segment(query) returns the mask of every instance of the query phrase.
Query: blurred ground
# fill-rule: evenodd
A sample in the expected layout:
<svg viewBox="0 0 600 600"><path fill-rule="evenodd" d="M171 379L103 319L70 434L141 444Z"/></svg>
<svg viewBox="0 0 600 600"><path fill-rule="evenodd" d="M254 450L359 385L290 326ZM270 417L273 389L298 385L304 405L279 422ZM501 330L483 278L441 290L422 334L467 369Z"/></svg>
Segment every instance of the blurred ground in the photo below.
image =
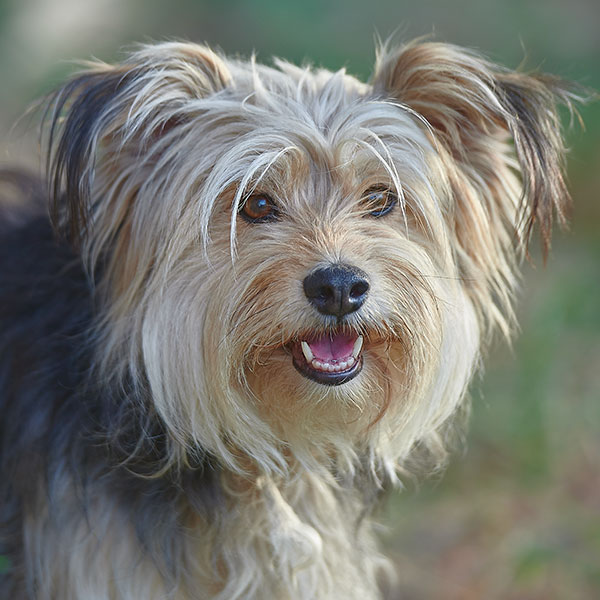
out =
<svg viewBox="0 0 600 600"><path fill-rule="evenodd" d="M406 600L591 600L600 596L600 201L600 103L581 108L587 131L574 130L570 135L569 180L576 204L570 232L558 235L546 269L538 258L525 267L519 313L522 332L511 351L499 343L488 358L485 376L472 386L473 413L465 451L455 455L445 476L391 497L384 511L386 548L398 565L400 589L389 596ZM367 78L374 58L374 32L384 38L399 28L398 40L436 32L436 38L477 48L510 67L523 62L600 89L600 4L595 0L547 1L439 0L431 2L336 0L325 3L311 0L301 2L222 0L0 0L0 162L31 161L36 149L35 137L27 133L27 118L11 132L10 128L30 101L57 85L74 67L68 60L95 56L108 60L118 58L120 47L131 42L175 37L210 43L230 53L249 54L254 48L263 62L277 54L294 61L311 60L333 69L346 66L350 72Z"/></svg>

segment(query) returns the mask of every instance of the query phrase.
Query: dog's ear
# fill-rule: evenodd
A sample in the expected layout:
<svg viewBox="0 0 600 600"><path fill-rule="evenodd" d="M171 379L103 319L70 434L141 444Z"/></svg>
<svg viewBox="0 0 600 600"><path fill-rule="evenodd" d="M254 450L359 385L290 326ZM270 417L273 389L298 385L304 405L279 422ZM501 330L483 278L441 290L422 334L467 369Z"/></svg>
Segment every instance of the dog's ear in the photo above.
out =
<svg viewBox="0 0 600 600"><path fill-rule="evenodd" d="M562 104L572 108L571 103L575 98L570 85L556 78L538 74L527 75L507 70L493 64L472 52L447 44L417 42L396 50L380 52L372 83L376 92L397 99L426 120L436 145L446 151L458 170L450 175L456 201L458 235L459 242L468 246L470 235L493 236L498 233L497 227L508 220L513 222L519 241L526 246L535 223L539 225L544 252L548 252L554 213L563 224L570 201L564 178L564 148L557 106ZM517 206L505 197L514 170L520 174L521 195L517 192ZM485 205L476 207L466 196L475 192ZM479 244L475 243L474 248L463 248L470 253L478 251Z"/></svg>
<svg viewBox="0 0 600 600"><path fill-rule="evenodd" d="M85 71L77 75L51 97L46 115L49 123L47 165L50 189L52 219L58 231L77 246L85 235L91 204L91 190L98 163L106 158L107 147L124 151L128 143L134 141L137 153L157 139L172 131L186 120L185 108L189 101L215 93L227 85L230 79L228 68L222 59L206 47L181 43L166 43L143 47L122 64L114 66L103 63L89 63Z"/></svg>

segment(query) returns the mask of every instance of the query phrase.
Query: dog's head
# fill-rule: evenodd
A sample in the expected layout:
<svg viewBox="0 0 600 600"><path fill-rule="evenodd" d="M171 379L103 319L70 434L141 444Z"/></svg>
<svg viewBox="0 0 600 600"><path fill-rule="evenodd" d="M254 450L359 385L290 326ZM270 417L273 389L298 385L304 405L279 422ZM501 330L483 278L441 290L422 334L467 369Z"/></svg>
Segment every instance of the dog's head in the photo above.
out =
<svg viewBox="0 0 600 600"><path fill-rule="evenodd" d="M469 52L444 44L422 43L380 52L370 84L345 75L277 62L275 68L220 57L203 46L169 43L142 48L121 65L94 64L53 97L49 157L56 224L80 249L93 270L101 274L102 311L99 350L104 376L129 377L147 392L179 449L203 446L236 468L240 451L267 469L284 470L290 451L306 462L326 455L349 467L360 457L391 472L416 443L439 449L445 423L457 410L490 330L509 331L516 264L537 221L547 249L554 213L562 220L569 199L562 176L563 151L556 105L571 101L566 87L555 79L506 71Z"/></svg>

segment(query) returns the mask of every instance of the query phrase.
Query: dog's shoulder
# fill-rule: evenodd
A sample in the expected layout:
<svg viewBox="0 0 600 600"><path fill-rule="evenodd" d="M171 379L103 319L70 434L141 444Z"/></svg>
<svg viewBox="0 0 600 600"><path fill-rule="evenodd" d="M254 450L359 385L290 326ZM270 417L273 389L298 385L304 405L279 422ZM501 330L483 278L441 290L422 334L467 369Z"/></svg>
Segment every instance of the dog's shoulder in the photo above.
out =
<svg viewBox="0 0 600 600"><path fill-rule="evenodd" d="M22 222L14 223L0 222L0 321L3 333L15 327L20 328L22 334L29 331L39 339L45 339L61 329L66 333L73 330L75 322L89 319L91 296L90 287L81 262L69 247L57 240L47 217L43 214L24 216Z"/></svg>
<svg viewBox="0 0 600 600"><path fill-rule="evenodd" d="M56 406L67 391L77 386L85 339L91 323L92 306L90 286L81 262L71 248L57 240L47 216L39 201L24 196L21 203L2 204L0 212L0 386L3 391L0 402L5 418L13 410L24 410L27 404L29 409ZM0 180L0 195L3 186Z"/></svg>

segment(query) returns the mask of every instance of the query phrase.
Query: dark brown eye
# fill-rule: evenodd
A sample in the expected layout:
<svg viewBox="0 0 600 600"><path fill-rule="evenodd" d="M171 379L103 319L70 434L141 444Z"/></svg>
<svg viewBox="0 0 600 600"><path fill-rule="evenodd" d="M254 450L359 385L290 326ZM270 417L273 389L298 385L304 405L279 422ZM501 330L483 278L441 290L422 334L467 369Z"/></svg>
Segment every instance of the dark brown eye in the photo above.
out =
<svg viewBox="0 0 600 600"><path fill-rule="evenodd" d="M393 210L398 201L397 195L388 188L384 187L374 187L368 189L363 196L363 201L369 215L375 217L381 217Z"/></svg>
<svg viewBox="0 0 600 600"><path fill-rule="evenodd" d="M265 222L275 220L279 217L279 209L271 197L266 194L258 193L250 196L246 199L240 208L239 212L242 217L249 222L256 223Z"/></svg>

